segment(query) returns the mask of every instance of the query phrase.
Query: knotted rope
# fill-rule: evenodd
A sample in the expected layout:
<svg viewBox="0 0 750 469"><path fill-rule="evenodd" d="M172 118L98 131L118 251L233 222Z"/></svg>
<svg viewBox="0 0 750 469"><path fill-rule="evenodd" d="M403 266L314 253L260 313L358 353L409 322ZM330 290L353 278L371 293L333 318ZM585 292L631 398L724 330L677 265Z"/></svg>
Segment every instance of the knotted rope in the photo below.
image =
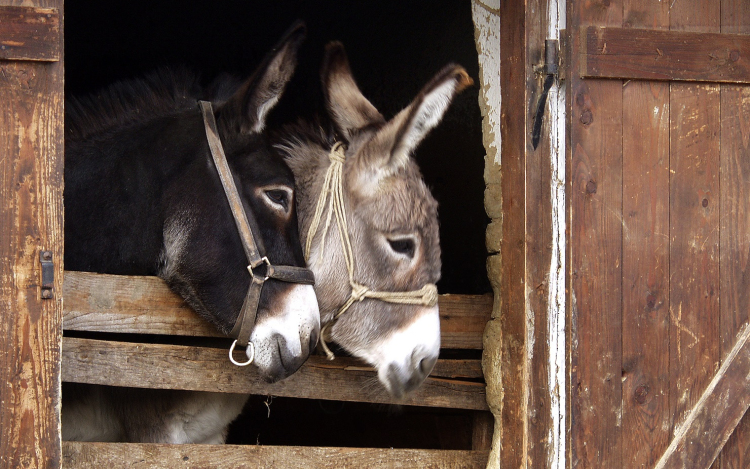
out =
<svg viewBox="0 0 750 469"><path fill-rule="evenodd" d="M353 253L345 211L343 192L343 166L345 159L345 147L340 141L333 145L329 154L330 164L327 170L311 224L308 231L305 249L305 257L309 261L313 238L319 229L323 214L328 209L326 219L321 238L321 246L326 238L334 214L342 244L344 258L348 274L351 291L349 298L338 310L331 321L324 325L321 331L321 344L329 360L336 358L326 343L328 332L337 319L354 303L369 298L392 303L416 305L433 306L437 303L438 297L436 284L427 284L418 290L400 292L376 291L355 281L354 277L355 269ZM320 259L322 260L323 254L321 248Z"/></svg>

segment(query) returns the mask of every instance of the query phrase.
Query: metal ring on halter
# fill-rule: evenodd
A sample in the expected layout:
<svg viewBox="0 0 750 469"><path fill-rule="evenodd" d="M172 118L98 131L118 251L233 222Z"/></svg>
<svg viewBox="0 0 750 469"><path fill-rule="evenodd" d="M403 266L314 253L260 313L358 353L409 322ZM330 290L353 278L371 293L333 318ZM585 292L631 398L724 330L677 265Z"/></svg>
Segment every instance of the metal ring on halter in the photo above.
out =
<svg viewBox="0 0 750 469"><path fill-rule="evenodd" d="M262 264L265 263L267 267L267 271L266 269L267 274L264 278L264 281L269 279L270 278L268 274L269 270L271 266L270 262L267 256L263 256L260 260L260 262L254 267L257 267ZM253 266L248 264L247 268L251 275L252 276L254 277Z"/></svg>
<svg viewBox="0 0 750 469"><path fill-rule="evenodd" d="M246 366L251 364L254 360L255 352L255 348L253 343L251 342L248 343L248 347L252 347L252 354L248 361L243 363L236 361L233 357L233 352L237 342L236 338L229 350L229 358L232 363L237 366Z"/></svg>

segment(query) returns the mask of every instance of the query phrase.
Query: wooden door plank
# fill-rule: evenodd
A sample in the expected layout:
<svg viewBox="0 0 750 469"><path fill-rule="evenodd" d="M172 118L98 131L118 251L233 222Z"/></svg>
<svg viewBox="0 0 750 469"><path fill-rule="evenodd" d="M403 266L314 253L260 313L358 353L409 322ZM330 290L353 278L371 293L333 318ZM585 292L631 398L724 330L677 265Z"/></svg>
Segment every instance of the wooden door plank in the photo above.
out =
<svg viewBox="0 0 750 469"><path fill-rule="evenodd" d="M665 452L656 465L656 469L676 469L680 468L702 469L710 467L734 429L750 405L750 325L745 325L738 335L734 346L728 354L722 365L682 424L676 429L674 438Z"/></svg>
<svg viewBox="0 0 750 469"><path fill-rule="evenodd" d="M61 452L59 427L61 322L62 249L63 101L63 63L0 61L0 199L0 467L55 468L61 465ZM40 250L52 251L54 263L54 299L41 300ZM61 45L62 39L59 29L56 40Z"/></svg>
<svg viewBox="0 0 750 469"><path fill-rule="evenodd" d="M64 330L92 331L210 337L225 337L200 317L177 295L172 292L160 278L152 277L120 276L83 272L67 271L63 287L65 297ZM465 295L445 294L439 296L441 323L441 347L447 349L481 349L484 328L491 315L492 295Z"/></svg>
<svg viewBox="0 0 750 469"><path fill-rule="evenodd" d="M621 414L622 410L622 222L622 83L614 80L581 80L577 73L572 73L569 117L571 138L570 208L571 212L570 243L571 275L572 373L572 468L621 468L622 454ZM623 1L571 2L569 20L575 25L622 26ZM578 38L574 36L571 70L578 68Z"/></svg>
<svg viewBox="0 0 750 469"><path fill-rule="evenodd" d="M671 321L670 342L670 407L676 429L694 406L719 366L720 360L719 338L719 292L720 168L720 98L718 85L671 83L670 88L670 314ZM719 33L721 3L709 0L686 0L674 4L670 11L670 30L706 33Z"/></svg>
<svg viewBox="0 0 750 469"><path fill-rule="evenodd" d="M437 364L436 375L430 377L414 392L402 399L394 399L378 384L376 371L351 360L329 360L320 356L311 357L294 375L274 384L266 383L252 367L244 368L234 366L228 361L227 349L187 346L133 343L72 338L64 338L62 381L119 386L164 389L183 389L201 391L239 393L318 399L396 404L479 410L487 410L484 383L462 379L453 379L437 376L451 369L450 365Z"/></svg>
<svg viewBox="0 0 750 469"><path fill-rule="evenodd" d="M525 199L526 222L525 251L526 279L518 288L523 288L526 299L527 354L528 424L526 467L549 468L564 461L565 455L561 451L559 439L566 437L564 429L558 428L564 420L564 416L552 414L559 411L560 397L567 392L555 392L559 361L551 361L552 346L560 339L557 331L558 321L565 321L563 308L551 308L550 294L554 292L558 263L556 258L553 271L553 248L559 248L559 240L553 237L553 224L552 191L558 187L557 179L553 179L550 140L555 123L552 112L554 94L550 93L546 107L541 140L536 150L527 142L524 160L525 170ZM541 57L535 51L544 52L545 39L549 37L547 8L554 8L554 4L546 1L526 1L526 46L527 50L525 68L527 99L536 104L546 76L533 72ZM533 104L525 106L529 111L525 120L526 135L532 135L536 109ZM557 220L557 227L564 232L564 228L559 226L559 218L566 218L562 208Z"/></svg>
<svg viewBox="0 0 750 469"><path fill-rule="evenodd" d="M623 415L622 419L623 455L627 455L627 467L652 467L669 443L671 419L669 411L669 111L669 85L665 83L631 81L623 85L623 372ZM669 28L669 5L665 2L654 2L647 0L625 0L625 23L633 27Z"/></svg>
<svg viewBox="0 0 750 469"><path fill-rule="evenodd" d="M670 244L670 316L672 325L670 334L671 356L670 373L671 377L670 400L675 422L679 422L694 404L717 368L720 360L719 339L719 151L719 101L719 91L716 85L671 85L671 135Z"/></svg>
<svg viewBox="0 0 750 469"><path fill-rule="evenodd" d="M623 28L605 28L590 26L581 28L582 42L580 65L581 77L645 80L725 82L729 83L750 83L750 36L739 34L727 34L681 31L664 31L655 29Z"/></svg>
<svg viewBox="0 0 750 469"><path fill-rule="evenodd" d="M59 61L61 54L61 46L62 38L60 32L60 11L56 8L41 8L25 6L0 6L0 60Z"/></svg>
<svg viewBox="0 0 750 469"><path fill-rule="evenodd" d="M491 467L523 467L528 452L527 441L528 419L527 364L526 273L526 176L524 162L527 142L525 111L528 107L526 87L526 73L517 71L524 70L527 61L526 36L526 2L500 1L500 82L502 126L501 147L502 181L494 181L501 191L502 242L499 256L490 257L489 269L498 271L498 276L489 276L499 294L501 311L493 321L496 331L491 353L483 352L496 379L488 384L488 397L495 405L493 412L498 423L494 447L497 460L491 461ZM488 325L489 333L493 325Z"/></svg>
<svg viewBox="0 0 750 469"><path fill-rule="evenodd" d="M66 442L63 446L64 467L80 469L114 467L149 468L158 467L163 469L184 468L210 468L215 469L234 468L291 468L304 467L310 469L368 468L374 469L383 468L405 469L420 468L473 469L485 468L489 451L399 449L278 446L197 445L193 444L180 445Z"/></svg>
<svg viewBox="0 0 750 469"><path fill-rule="evenodd" d="M721 260L721 355L723 359L728 355L736 335L742 324L748 322L750 309L750 211L747 202L750 197L750 112L750 86L721 85L721 92ZM750 416L746 416L741 422L724 447L720 457L722 466L726 469L737 469L750 466ZM750 2L743 0L722 0L722 9L721 33L750 35Z"/></svg>

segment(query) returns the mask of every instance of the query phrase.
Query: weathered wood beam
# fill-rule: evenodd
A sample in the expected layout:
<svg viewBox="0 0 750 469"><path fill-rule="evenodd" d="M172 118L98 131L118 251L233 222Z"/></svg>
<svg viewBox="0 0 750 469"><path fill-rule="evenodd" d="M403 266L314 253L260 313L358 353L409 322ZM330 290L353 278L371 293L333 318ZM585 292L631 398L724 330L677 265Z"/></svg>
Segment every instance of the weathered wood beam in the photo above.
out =
<svg viewBox="0 0 750 469"><path fill-rule="evenodd" d="M358 361L337 358L331 362L320 356L313 356L293 375L277 383L268 384L252 369L236 367L229 362L226 349L202 347L120 342L66 337L63 342L62 367L62 381L131 387L256 394L315 399L381 403L478 410L487 410L484 384L480 382L448 378L458 373L458 367L439 359L434 373L413 393L402 399L394 399L379 385L375 371ZM475 378L481 373L478 360L469 367L464 360L459 365Z"/></svg>
<svg viewBox="0 0 750 469"><path fill-rule="evenodd" d="M733 348L695 406L675 432L675 437L656 465L656 469L673 469L689 467L694 469L709 468L740 421L750 405L750 325L746 324L740 332Z"/></svg>
<svg viewBox="0 0 750 469"><path fill-rule="evenodd" d="M690 81L733 83L750 83L750 35L707 33L645 29L588 26L580 29L581 46L579 64L580 76L584 78L606 78L644 80Z"/></svg>
<svg viewBox="0 0 750 469"><path fill-rule="evenodd" d="M9 6L1 6L0 11L0 60L59 61L61 49L60 24L60 17L59 10L55 8L44 8Z"/></svg>
<svg viewBox="0 0 750 469"><path fill-rule="evenodd" d="M80 469L110 467L152 468L159 467L164 469L206 467L218 469L225 468L255 468L304 467L308 469L340 468L344 467L391 468L439 467L449 469L462 469L485 468L489 451L354 448L279 446L187 445L64 442L63 447L63 463L65 467Z"/></svg>
<svg viewBox="0 0 750 469"><path fill-rule="evenodd" d="M35 12L39 10L0 7L0 260L0 405L0 468L55 469L61 466L60 421L60 355L61 345L63 230L63 91L64 71L62 62L45 63L14 60L28 56L26 27L31 20L18 17L18 12ZM51 290L42 290L42 284L50 281L48 269L42 280L40 251L50 251L54 277ZM49 39L61 47L63 39L59 29ZM62 7L62 0L44 0L45 5Z"/></svg>
<svg viewBox="0 0 750 469"><path fill-rule="evenodd" d="M63 288L64 298L64 329L109 332L214 337L223 337L216 329L200 317L178 296L172 292L160 278L151 277L120 276L70 271L66 271ZM439 296L441 323L441 343L443 348L468 349L481 349L483 329L490 317L492 306L492 295L448 295Z"/></svg>

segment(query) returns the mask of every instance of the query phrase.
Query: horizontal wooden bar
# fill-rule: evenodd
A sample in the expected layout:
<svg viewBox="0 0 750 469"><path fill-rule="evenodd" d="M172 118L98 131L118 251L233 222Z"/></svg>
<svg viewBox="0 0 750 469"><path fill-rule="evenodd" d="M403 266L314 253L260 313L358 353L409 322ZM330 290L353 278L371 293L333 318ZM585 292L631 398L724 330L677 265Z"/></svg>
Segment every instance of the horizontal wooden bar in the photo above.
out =
<svg viewBox="0 0 750 469"><path fill-rule="evenodd" d="M171 291L161 279L153 277L120 276L70 271L65 271L63 284L64 306L63 328L68 330L215 337L224 336L211 325L201 318L178 296ZM456 295L448 294L439 296L442 348L481 349L484 328L492 313L492 295Z"/></svg>
<svg viewBox="0 0 750 469"><path fill-rule="evenodd" d="M434 376L429 376L418 389L403 399L396 399L389 395L377 381L376 373L370 368L358 362L338 358L331 362L320 356L313 356L293 375L272 385L263 381L252 367L243 368L232 365L227 358L227 350L203 347L119 342L65 337L63 341L62 381L132 387L254 394L304 398L481 410L488 410L485 398L485 385L481 382L447 378L439 376L453 373L459 368L439 359ZM478 361L469 367L462 363L475 377L480 370Z"/></svg>
<svg viewBox="0 0 750 469"><path fill-rule="evenodd" d="M676 429L674 438L656 465L656 469L674 469L688 467L699 469L711 467L714 461L750 406L750 327L747 323L740 332L733 348L695 406L681 425Z"/></svg>
<svg viewBox="0 0 750 469"><path fill-rule="evenodd" d="M0 60L59 61L61 50L60 17L59 10L55 8L44 8L9 6L1 6L0 11Z"/></svg>
<svg viewBox="0 0 750 469"><path fill-rule="evenodd" d="M377 469L382 468L405 469L435 467L447 469L476 469L486 467L490 451L398 449L277 446L197 445L191 444L179 445L119 443L97 443L63 442L63 467L81 469L97 469L111 467L148 468L158 467L163 469L186 468L251 468L255 469L274 468L338 469L345 468L362 468Z"/></svg>
<svg viewBox="0 0 750 469"><path fill-rule="evenodd" d="M613 28L590 26L580 28L581 39L580 76L586 78L606 78L640 80L692 81L731 83L750 83L750 35L704 33L626 28Z"/></svg>

